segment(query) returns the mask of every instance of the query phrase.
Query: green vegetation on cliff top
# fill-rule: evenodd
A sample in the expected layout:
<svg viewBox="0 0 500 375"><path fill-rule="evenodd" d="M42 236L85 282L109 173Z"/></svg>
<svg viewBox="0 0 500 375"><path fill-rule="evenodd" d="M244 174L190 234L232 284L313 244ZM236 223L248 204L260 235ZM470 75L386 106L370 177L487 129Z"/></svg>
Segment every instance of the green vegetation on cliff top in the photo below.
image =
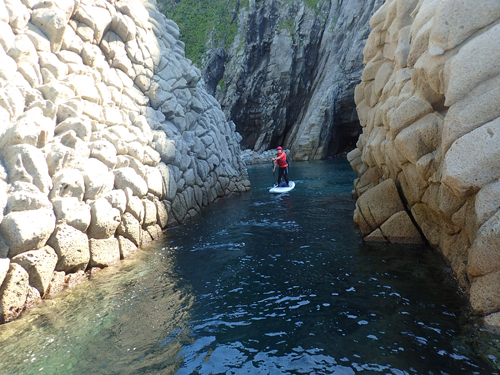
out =
<svg viewBox="0 0 500 375"><path fill-rule="evenodd" d="M238 14L241 8L248 8L250 0L158 0L159 9L164 13L166 17L176 22L180 30L180 38L185 44L186 57L193 61L197 66L201 67L202 61L208 49L214 47L225 47L228 51L237 33ZM302 0L310 9L315 9L321 0ZM298 1L296 0L283 0L284 3ZM289 29L292 25L286 25Z"/></svg>
<svg viewBox="0 0 500 375"><path fill-rule="evenodd" d="M159 2L160 8L167 18L171 19L177 23L179 27L181 40L185 43L186 56L200 67L203 58L207 50L212 47L224 47L228 50L237 33L238 10L243 7L248 7L248 0L176 0L164 0Z"/></svg>

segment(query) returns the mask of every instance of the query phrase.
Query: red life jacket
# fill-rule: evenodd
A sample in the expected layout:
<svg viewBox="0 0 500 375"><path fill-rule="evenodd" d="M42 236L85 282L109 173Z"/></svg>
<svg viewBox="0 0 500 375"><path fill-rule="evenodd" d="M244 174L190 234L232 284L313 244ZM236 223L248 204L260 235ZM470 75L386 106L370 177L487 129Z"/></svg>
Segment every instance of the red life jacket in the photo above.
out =
<svg viewBox="0 0 500 375"><path fill-rule="evenodd" d="M288 163L286 161L286 154L283 152L282 152L279 159L277 159L277 163L280 168L284 168L288 166ZM282 155L284 156L281 156Z"/></svg>

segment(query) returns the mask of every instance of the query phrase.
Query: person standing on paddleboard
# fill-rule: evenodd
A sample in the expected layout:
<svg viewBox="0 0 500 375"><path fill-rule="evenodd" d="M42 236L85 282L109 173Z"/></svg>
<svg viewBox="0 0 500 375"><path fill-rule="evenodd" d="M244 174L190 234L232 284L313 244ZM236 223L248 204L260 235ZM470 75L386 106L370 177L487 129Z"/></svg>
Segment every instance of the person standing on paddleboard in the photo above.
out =
<svg viewBox="0 0 500 375"><path fill-rule="evenodd" d="M271 159L274 161L273 172L274 173L277 164L279 166L278 179L278 185L279 187L281 182L282 176L286 182L287 186L289 186L288 171L288 164L286 158L286 154L283 150L281 146L279 146L278 148L277 146L278 154L276 157Z"/></svg>

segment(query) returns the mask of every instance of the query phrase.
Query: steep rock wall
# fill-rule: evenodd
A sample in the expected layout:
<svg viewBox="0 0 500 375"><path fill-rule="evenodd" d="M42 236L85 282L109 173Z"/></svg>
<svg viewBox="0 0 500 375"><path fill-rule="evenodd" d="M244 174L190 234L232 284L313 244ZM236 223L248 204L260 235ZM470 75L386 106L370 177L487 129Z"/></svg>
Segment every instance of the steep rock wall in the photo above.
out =
<svg viewBox="0 0 500 375"><path fill-rule="evenodd" d="M359 83L362 67L362 50L369 32L368 21L372 14L382 4L382 0L320 1L316 9L311 9L302 1L271 0L263 2L250 1L250 7L241 11L239 18L239 31L232 48L226 55L218 49L210 58L214 66L206 70L213 75L221 75L221 61L227 61L222 82L223 89L216 95L228 117L235 122L237 130L243 135L242 147L262 151L280 145L290 149L295 160L311 160L320 159L343 150L350 142L354 145L360 130L353 97L355 85ZM219 81L208 76L206 82Z"/></svg>
<svg viewBox="0 0 500 375"><path fill-rule="evenodd" d="M84 277L84 271L97 267L104 267L131 254L135 249L159 237L163 228L191 217L216 198L250 189L245 166L240 157L239 137L233 124L227 121L217 101L205 91L200 72L185 57L177 26L158 12L153 1L125 0L7 0L0 3L0 322L8 321L18 315L26 305L54 293Z"/></svg>
<svg viewBox="0 0 500 375"><path fill-rule="evenodd" d="M228 118L235 122L237 131L242 134L242 147L260 151L281 145L290 149L295 160L317 160L341 151L357 139L360 129L353 99L354 87L359 83L362 67L362 50L369 31L368 22L370 17L383 1L379 0L320 1L316 8L312 9L301 0L295 1L273 0L264 2L250 1L250 6L240 11L238 33L230 51L223 51L219 48L210 52L205 73L205 80L212 89L222 76L221 87L216 96Z"/></svg>
<svg viewBox="0 0 500 375"><path fill-rule="evenodd" d="M499 232L500 162L498 145L500 134L500 84L500 1L482 1L388 0L370 20L372 30L364 50L365 67L361 83L356 89L355 98L363 133L359 138L356 149L349 154L349 161L360 177L355 182L355 190L359 198L354 217L367 239L421 241L420 234L448 260L463 290L468 293L473 310L481 314L492 314L487 318L490 322L497 321L500 308L500 256Z"/></svg>

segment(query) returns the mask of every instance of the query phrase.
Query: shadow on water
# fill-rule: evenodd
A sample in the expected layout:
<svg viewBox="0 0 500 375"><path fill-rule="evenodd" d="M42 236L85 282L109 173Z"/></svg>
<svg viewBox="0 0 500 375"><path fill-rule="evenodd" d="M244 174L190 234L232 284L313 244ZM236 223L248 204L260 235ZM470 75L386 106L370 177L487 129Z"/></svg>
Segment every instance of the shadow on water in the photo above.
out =
<svg viewBox="0 0 500 375"><path fill-rule="evenodd" d="M280 195L267 193L272 184L271 165L249 167L252 189L249 193L218 201L186 225L169 229L163 239L139 252L136 258L105 270L97 277L25 314L17 321L0 327L0 355L5 372L9 374L292 374L497 374L498 337L485 331L469 313L467 301L458 291L455 281L439 255L429 247L363 243L352 221L354 202L351 196L354 174L345 159L308 163L292 163L290 177L298 184L292 192Z"/></svg>

